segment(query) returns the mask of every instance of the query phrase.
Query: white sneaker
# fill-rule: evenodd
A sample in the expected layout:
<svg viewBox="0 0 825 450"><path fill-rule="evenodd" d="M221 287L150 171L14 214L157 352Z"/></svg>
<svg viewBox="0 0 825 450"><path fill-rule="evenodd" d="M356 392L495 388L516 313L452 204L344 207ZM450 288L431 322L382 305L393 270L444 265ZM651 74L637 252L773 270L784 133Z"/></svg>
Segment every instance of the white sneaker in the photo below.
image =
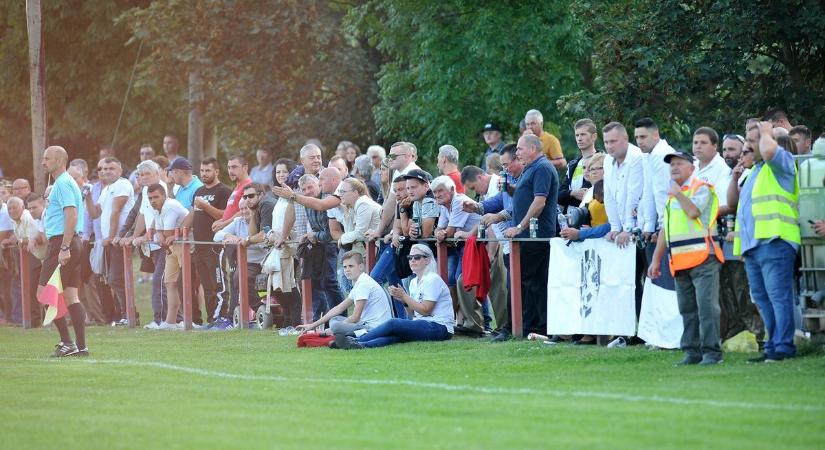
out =
<svg viewBox="0 0 825 450"><path fill-rule="evenodd" d="M200 325L196 323L192 322L192 329L202 329L204 325ZM177 323L177 327L180 329L185 329L185 325L183 321Z"/></svg>
<svg viewBox="0 0 825 450"><path fill-rule="evenodd" d="M164 321L159 324L157 329L162 330L178 330L179 328L177 324L168 323Z"/></svg>
<svg viewBox="0 0 825 450"><path fill-rule="evenodd" d="M159 329L159 324L156 322L153 321L144 326L145 329L155 330Z"/></svg>
<svg viewBox="0 0 825 450"><path fill-rule="evenodd" d="M627 345L626 341L623 337L619 337L611 341L607 346L607 348L623 348Z"/></svg>

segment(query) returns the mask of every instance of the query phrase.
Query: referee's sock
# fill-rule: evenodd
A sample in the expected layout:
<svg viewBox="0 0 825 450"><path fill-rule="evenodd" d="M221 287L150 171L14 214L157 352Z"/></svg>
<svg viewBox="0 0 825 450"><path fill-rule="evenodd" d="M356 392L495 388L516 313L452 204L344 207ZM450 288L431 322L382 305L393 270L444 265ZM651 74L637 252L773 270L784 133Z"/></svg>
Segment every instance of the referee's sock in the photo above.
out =
<svg viewBox="0 0 825 450"><path fill-rule="evenodd" d="M78 349L82 350L86 348L85 335L85 322L86 318L85 311L81 303L77 302L69 306L68 309L72 319L72 323L75 333L75 342Z"/></svg>
<svg viewBox="0 0 825 450"><path fill-rule="evenodd" d="M59 317L61 318L54 319L53 323L57 329L60 335L61 343L68 344L72 342L71 338L69 334L66 322L65 317Z"/></svg>

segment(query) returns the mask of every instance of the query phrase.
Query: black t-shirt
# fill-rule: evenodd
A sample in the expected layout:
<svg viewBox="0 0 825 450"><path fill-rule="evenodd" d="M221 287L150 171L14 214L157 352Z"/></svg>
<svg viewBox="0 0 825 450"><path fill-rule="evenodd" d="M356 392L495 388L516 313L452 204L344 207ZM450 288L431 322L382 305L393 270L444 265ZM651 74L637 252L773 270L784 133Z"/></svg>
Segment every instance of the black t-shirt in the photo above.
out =
<svg viewBox="0 0 825 450"><path fill-rule="evenodd" d="M232 190L226 185L220 183L211 188L204 186L200 187L195 193L195 198L201 198L206 201L212 206L221 210L225 209ZM194 239L197 241L212 241L214 234L211 228L213 223L217 220L206 212L194 206L193 227Z"/></svg>

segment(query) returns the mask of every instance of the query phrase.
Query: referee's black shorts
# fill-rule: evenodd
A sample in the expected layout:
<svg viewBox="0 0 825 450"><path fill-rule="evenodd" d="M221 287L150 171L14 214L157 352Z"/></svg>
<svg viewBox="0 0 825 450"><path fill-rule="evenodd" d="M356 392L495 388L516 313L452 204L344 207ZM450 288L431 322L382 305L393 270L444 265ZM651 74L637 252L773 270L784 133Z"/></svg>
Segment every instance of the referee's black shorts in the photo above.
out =
<svg viewBox="0 0 825 450"><path fill-rule="evenodd" d="M75 235L72 239L70 246L70 258L69 262L61 267L61 278L63 288L78 288L81 284L81 273L83 253L81 243L79 236ZM38 284L42 287L46 285L54 271L59 266L58 256L62 242L63 235L51 237L48 241L47 254L43 261Z"/></svg>

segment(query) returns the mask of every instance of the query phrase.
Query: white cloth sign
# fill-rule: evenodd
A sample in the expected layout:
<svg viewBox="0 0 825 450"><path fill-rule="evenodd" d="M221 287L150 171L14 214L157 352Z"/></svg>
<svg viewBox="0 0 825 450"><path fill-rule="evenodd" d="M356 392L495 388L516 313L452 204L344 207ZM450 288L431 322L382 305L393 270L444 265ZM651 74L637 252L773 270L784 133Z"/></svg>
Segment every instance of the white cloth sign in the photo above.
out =
<svg viewBox="0 0 825 450"><path fill-rule="evenodd" d="M683 331L682 317L679 311L677 298L675 290L665 289L653 283L650 279L646 279L644 287L638 331L638 336L647 343L661 348L672 349L680 348L680 342Z"/></svg>
<svg viewBox="0 0 825 450"><path fill-rule="evenodd" d="M551 241L551 261L548 278L547 334L583 334L631 336L635 334L636 323L635 310L635 246L620 247L603 239L593 239L567 245L565 239L557 238Z"/></svg>

